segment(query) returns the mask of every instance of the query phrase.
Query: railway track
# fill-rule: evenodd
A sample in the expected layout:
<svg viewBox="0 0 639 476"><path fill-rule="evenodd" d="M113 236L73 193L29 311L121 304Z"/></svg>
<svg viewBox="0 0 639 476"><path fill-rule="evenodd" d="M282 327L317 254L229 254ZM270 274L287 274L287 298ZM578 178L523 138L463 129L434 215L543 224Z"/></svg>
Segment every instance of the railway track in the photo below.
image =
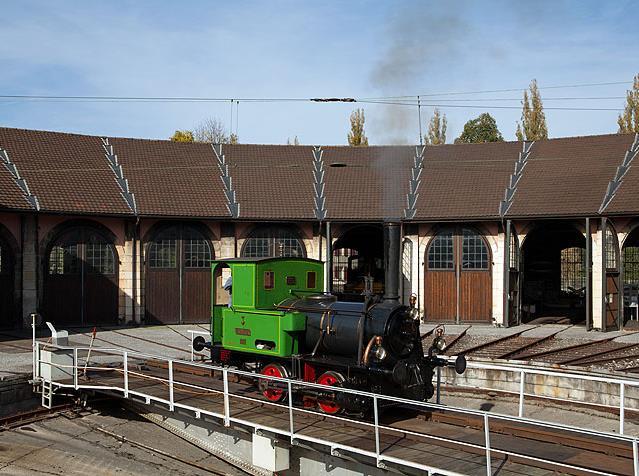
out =
<svg viewBox="0 0 639 476"><path fill-rule="evenodd" d="M602 367L606 369L630 372L639 372L639 343L619 342L616 337L577 342L564 340L557 337L563 330L541 337L527 337L528 329L497 338L482 340L478 343L479 337L469 335L466 328L461 333L447 337L448 345L444 353L449 356L463 354L467 356L483 359L503 359L524 361L530 363L544 363L565 366Z"/></svg>

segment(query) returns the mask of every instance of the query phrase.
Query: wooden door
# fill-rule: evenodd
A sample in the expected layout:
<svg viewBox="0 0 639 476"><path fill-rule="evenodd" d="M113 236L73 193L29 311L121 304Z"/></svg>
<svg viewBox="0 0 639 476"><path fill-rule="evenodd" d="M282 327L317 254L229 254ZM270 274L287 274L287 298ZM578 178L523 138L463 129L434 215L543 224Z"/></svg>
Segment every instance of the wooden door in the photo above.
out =
<svg viewBox="0 0 639 476"><path fill-rule="evenodd" d="M182 323L201 323L210 321L211 309L211 290L212 284L210 263L212 258L211 246L204 236L196 230L191 228L183 228L181 245L181 251L183 264L182 315Z"/></svg>
<svg viewBox="0 0 639 476"><path fill-rule="evenodd" d="M431 321L486 322L490 321L492 314L492 285L490 254L487 245L482 237L473 230L465 228L458 228L439 233L432 241L427 252L425 285L426 311L426 318Z"/></svg>
<svg viewBox="0 0 639 476"><path fill-rule="evenodd" d="M145 303L147 322L170 324L208 322L210 319L211 287L210 265L212 254L210 242L197 230L187 225L175 225L159 232L148 246L146 265Z"/></svg>
<svg viewBox="0 0 639 476"><path fill-rule="evenodd" d="M456 235L457 245L457 265L460 269L459 274L459 320L469 322L489 322L492 315L492 283L490 256L487 244L481 236L473 230L464 228Z"/></svg>
<svg viewBox="0 0 639 476"><path fill-rule="evenodd" d="M453 231L444 231L434 237L428 249L426 263L425 286L425 311L426 319L430 321L455 321L457 317L457 281L457 268L455 264L455 236Z"/></svg>
<svg viewBox="0 0 639 476"><path fill-rule="evenodd" d="M77 228L60 236L49 249L45 266L45 274L42 313L44 318L55 323L82 325L109 325L118 323L119 286L118 281L118 263L113 245L98 233L88 228Z"/></svg>
<svg viewBox="0 0 639 476"><path fill-rule="evenodd" d="M4 242L0 240L0 328L13 326L14 320L15 308L14 301L14 258L8 246Z"/></svg>
<svg viewBox="0 0 639 476"><path fill-rule="evenodd" d="M180 322L180 274L178 258L178 250L179 230L173 227L164 230L157 234L149 244L146 257L145 290L145 306L146 322L151 323L163 323L168 324Z"/></svg>
<svg viewBox="0 0 639 476"><path fill-rule="evenodd" d="M49 251L45 268L45 274L43 294L42 313L44 321L50 321L55 324L75 324L79 325L83 323L83 303L82 268L80 254L79 237L74 235L68 235L55 243Z"/></svg>

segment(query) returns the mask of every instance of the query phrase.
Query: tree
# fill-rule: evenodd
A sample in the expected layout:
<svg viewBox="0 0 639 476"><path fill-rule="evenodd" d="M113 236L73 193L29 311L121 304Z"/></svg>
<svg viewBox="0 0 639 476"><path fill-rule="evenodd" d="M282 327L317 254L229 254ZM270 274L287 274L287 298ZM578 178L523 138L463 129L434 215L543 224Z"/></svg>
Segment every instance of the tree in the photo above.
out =
<svg viewBox="0 0 639 476"><path fill-rule="evenodd" d="M170 140L176 142L194 142L194 139L193 132L188 130L176 130L172 137L171 135Z"/></svg>
<svg viewBox="0 0 639 476"><path fill-rule="evenodd" d="M292 142L289 137L288 139L287 137L287 145L293 145L297 146L301 144L300 143L299 140L297 136L295 136Z"/></svg>
<svg viewBox="0 0 639 476"><path fill-rule="evenodd" d="M626 99L626 105L623 114L619 114L617 123L619 127L618 133L639 133L639 74L634 77L633 88L627 92Z"/></svg>
<svg viewBox="0 0 639 476"><path fill-rule="evenodd" d="M534 78L530 85L530 101L529 99L528 90L524 90L524 95L522 103L523 106L521 120L521 125L518 121L516 133L517 139L521 141L526 140L530 141L544 139L548 139L548 133L545 116L543 110L543 106L536 80Z"/></svg>
<svg viewBox="0 0 639 476"><path fill-rule="evenodd" d="M500 142L504 140L502 135L498 129L495 119L488 113L484 113L475 119L469 120L464 126L463 131L459 137L455 139L455 143L473 143L496 142Z"/></svg>
<svg viewBox="0 0 639 476"><path fill-rule="evenodd" d="M433 114L430 120L427 133L424 137L425 143L428 145L438 145L445 144L446 140L447 120L445 114L441 114L439 109L435 108Z"/></svg>
<svg viewBox="0 0 639 476"><path fill-rule="evenodd" d="M364 127L365 121L364 109L357 109L351 113L350 118L350 131L348 134L348 142L350 146L368 146L368 139L365 135Z"/></svg>
<svg viewBox="0 0 639 476"><path fill-rule="evenodd" d="M216 118L208 118L200 123L194 130L194 140L197 142L203 142L217 144L237 144L239 141L239 137L233 133L227 136L225 128L220 120Z"/></svg>

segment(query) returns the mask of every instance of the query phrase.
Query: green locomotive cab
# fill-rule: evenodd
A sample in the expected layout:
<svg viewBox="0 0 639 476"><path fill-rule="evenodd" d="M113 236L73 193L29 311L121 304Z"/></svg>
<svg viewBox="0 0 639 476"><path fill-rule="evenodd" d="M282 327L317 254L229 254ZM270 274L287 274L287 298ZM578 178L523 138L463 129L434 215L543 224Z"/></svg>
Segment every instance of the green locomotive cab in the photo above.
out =
<svg viewBox="0 0 639 476"><path fill-rule="evenodd" d="M304 332L306 328L306 314L298 311L277 310L277 305L286 299L296 295L302 297L309 294L321 293L323 286L323 262L304 258L234 258L212 261L212 274L213 278L212 295L211 332L213 345L228 350L284 358L297 354L304 340Z"/></svg>

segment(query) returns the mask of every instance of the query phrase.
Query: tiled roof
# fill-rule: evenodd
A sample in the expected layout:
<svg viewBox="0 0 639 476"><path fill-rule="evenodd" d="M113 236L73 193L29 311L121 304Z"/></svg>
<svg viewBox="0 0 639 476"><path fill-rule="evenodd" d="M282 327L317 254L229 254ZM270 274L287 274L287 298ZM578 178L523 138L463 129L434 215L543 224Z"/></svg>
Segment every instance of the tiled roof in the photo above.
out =
<svg viewBox="0 0 639 476"><path fill-rule="evenodd" d="M12 175L5 167L0 160L0 209L2 208L14 210L32 210L33 208L26 199L24 194L17 185Z"/></svg>
<svg viewBox="0 0 639 476"><path fill-rule="evenodd" d="M314 219L314 196L312 166L313 148L308 146L248 145L239 144L237 145L222 145L222 151L229 166L229 171L240 207L240 218L259 219Z"/></svg>
<svg viewBox="0 0 639 476"><path fill-rule="evenodd" d="M130 189L135 196L140 215L165 216L213 217L229 217L220 177L220 171L211 145L202 143L181 143L168 141L135 139L108 138L123 168L124 176L128 181Z"/></svg>
<svg viewBox="0 0 639 476"><path fill-rule="evenodd" d="M324 190L326 219L372 221L403 218L408 209L416 221L500 219L500 205L522 148L522 142L433 146L424 147L423 160L414 159L422 149L411 146L321 147L324 176L314 173L314 148L309 146L223 145L222 152L239 209L239 219L258 220L316 220L315 191ZM0 148L5 149L38 200L43 212L106 215L130 215L134 213L122 196L122 181L118 183L106 157L101 137L5 128L0 128ZM506 217L596 216L607 190L635 135L611 135L544 140L534 143L508 202ZM158 140L108 138L136 204L139 215L231 219L217 155L210 144L189 144ZM633 162L605 210L604 214L639 214L639 162ZM34 210L7 169L0 163L0 209ZM420 168L415 164L421 164L415 206L409 206L409 184Z"/></svg>
<svg viewBox="0 0 639 476"><path fill-rule="evenodd" d="M512 206L506 216L575 216L596 215L605 195L608 184L614 175L634 137L633 135L615 135L554 139L534 143L517 189ZM639 201L631 205L634 212L639 211Z"/></svg>
<svg viewBox="0 0 639 476"><path fill-rule="evenodd" d="M114 175L105 158L100 139L96 137L59 133L0 128L0 148L7 150L12 162L16 164L22 177L26 179L32 194L38 197L42 211L82 213L93 214L131 214L130 210L123 198L115 181ZM1 200L5 201L3 190Z"/></svg>
<svg viewBox="0 0 639 476"><path fill-rule="evenodd" d="M325 147L323 157L325 168L326 206L328 219L379 220L385 218L402 218L407 204L406 197L415 150L413 146L376 146L374 147Z"/></svg>
<svg viewBox="0 0 639 476"><path fill-rule="evenodd" d="M419 194L415 219L446 219L462 217L467 218L490 218L499 216L499 202L503 197L510 175L513 171L515 161L521 148L521 143L509 142L505 143L470 144L431 146L425 148L421 183L418 190Z"/></svg>

